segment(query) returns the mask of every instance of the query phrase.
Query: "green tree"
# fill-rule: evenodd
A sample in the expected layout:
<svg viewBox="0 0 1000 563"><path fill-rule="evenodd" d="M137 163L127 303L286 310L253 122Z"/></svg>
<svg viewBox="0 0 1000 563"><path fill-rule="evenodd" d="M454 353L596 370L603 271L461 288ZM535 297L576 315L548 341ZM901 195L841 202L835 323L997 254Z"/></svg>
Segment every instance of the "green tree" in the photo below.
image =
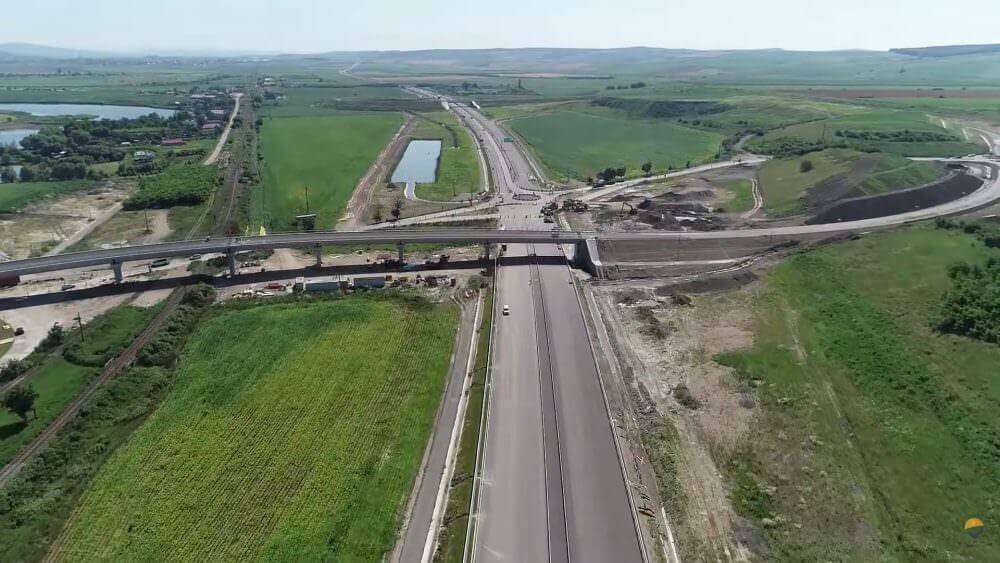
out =
<svg viewBox="0 0 1000 563"><path fill-rule="evenodd" d="M401 214L402 209L404 204L403 196L398 196L394 201L391 210L391 214L394 221L399 219Z"/></svg>
<svg viewBox="0 0 1000 563"><path fill-rule="evenodd" d="M17 179L17 175L12 168L8 166L4 168L0 172L0 182L5 183L14 183Z"/></svg>
<svg viewBox="0 0 1000 563"><path fill-rule="evenodd" d="M29 385L25 386L18 385L8 390L4 396L2 402L3 407L12 413L20 417L23 421L27 422L27 414L33 411L35 402L38 396L37 392ZM37 412L34 417L37 418Z"/></svg>
<svg viewBox="0 0 1000 563"><path fill-rule="evenodd" d="M652 168L652 164L651 162L647 160L641 167L642 170L646 176L649 176L651 172Z"/></svg>
<svg viewBox="0 0 1000 563"><path fill-rule="evenodd" d="M30 182L34 180L36 176L36 171L32 168L27 166L23 166L20 171L20 181L25 182Z"/></svg>
<svg viewBox="0 0 1000 563"><path fill-rule="evenodd" d="M38 348L42 350L51 350L64 343L65 339L65 334L62 326L58 322L53 324L53 325L48 332L46 337L39 343Z"/></svg>

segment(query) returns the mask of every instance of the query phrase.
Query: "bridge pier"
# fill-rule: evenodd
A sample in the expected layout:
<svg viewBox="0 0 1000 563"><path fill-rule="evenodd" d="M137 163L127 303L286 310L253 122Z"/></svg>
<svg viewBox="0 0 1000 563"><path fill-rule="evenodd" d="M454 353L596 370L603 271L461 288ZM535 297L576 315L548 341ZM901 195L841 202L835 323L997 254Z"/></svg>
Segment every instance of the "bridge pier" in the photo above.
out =
<svg viewBox="0 0 1000 563"><path fill-rule="evenodd" d="M314 249L315 253L315 265L317 268L322 266L322 245L316 244Z"/></svg>
<svg viewBox="0 0 1000 563"><path fill-rule="evenodd" d="M115 283L119 284L123 282L124 278L123 269L123 263L118 260L113 260L111 264L114 273Z"/></svg>
<svg viewBox="0 0 1000 563"><path fill-rule="evenodd" d="M397 260L401 265L404 261L404 255L405 245L401 240L397 244Z"/></svg>
<svg viewBox="0 0 1000 563"><path fill-rule="evenodd" d="M598 242L596 238L588 238L575 243L573 262L575 266L586 271L598 279L604 279L603 265L600 259L598 247Z"/></svg>
<svg viewBox="0 0 1000 563"><path fill-rule="evenodd" d="M237 273L236 253L235 249L229 248L227 251L228 264L229 268L229 273L230 277L235 277Z"/></svg>
<svg viewBox="0 0 1000 563"><path fill-rule="evenodd" d="M490 258L493 245L491 242L483 242L482 245L483 245L485 258L488 261Z"/></svg>

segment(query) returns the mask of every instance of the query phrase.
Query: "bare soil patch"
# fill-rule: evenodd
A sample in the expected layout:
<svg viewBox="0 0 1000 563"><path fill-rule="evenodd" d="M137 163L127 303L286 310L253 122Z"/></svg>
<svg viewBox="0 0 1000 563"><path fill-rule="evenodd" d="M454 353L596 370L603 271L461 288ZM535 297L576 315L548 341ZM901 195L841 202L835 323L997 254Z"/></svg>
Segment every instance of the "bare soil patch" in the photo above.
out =
<svg viewBox="0 0 1000 563"><path fill-rule="evenodd" d="M20 213L0 215L0 253L10 259L21 259L44 254L71 237L90 226L130 194L130 186L109 183L104 187L33 204Z"/></svg>
<svg viewBox="0 0 1000 563"><path fill-rule="evenodd" d="M744 167L731 167L673 179L667 181L639 185L629 190L591 204L590 221L572 220L574 226L595 226L602 230L623 230L628 231L648 229L667 230L714 230L744 223L738 215L728 213L726 209L737 195L731 190L726 188L725 184L738 180L752 180L756 174L756 168Z"/></svg>
<svg viewBox="0 0 1000 563"><path fill-rule="evenodd" d="M669 467L670 473L659 480L670 479L673 483L660 483L661 495L682 560L746 561L758 533L734 513L717 462L736 450L748 434L755 416L753 393L737 383L731 369L712 361L721 352L750 346L752 337L751 306L755 285L724 294L690 297L677 294L676 288L664 296L655 286L634 284L598 287L595 291L626 373L632 375L633 396L644 427L653 430L665 420L676 429L676 438L663 447L663 433L643 439L656 440L656 451L650 451L653 458L670 451L660 465ZM649 331L650 315L665 329L661 336Z"/></svg>

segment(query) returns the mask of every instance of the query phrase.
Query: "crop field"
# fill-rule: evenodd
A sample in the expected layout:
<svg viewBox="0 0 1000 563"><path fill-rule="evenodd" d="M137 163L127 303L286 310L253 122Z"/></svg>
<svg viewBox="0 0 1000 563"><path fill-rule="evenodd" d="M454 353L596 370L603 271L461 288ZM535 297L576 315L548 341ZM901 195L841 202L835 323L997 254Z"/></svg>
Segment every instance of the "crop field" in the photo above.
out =
<svg viewBox="0 0 1000 563"><path fill-rule="evenodd" d="M547 169L556 177L586 178L607 167L625 166L629 176L638 176L642 164L649 159L655 171L684 167L688 161L693 165L713 159L718 152L722 135L681 126L665 121L631 119L614 112L556 110L550 113L510 120L507 124L531 146Z"/></svg>
<svg viewBox="0 0 1000 563"><path fill-rule="evenodd" d="M911 161L894 155L861 153L846 149L828 149L789 159L771 159L762 166L759 173L760 186L764 199L765 207L771 216L785 216L800 212L813 205L819 205L847 197L876 194L923 185L941 177L943 172L931 163ZM810 170L803 172L801 167L805 160L813 164Z"/></svg>
<svg viewBox="0 0 1000 563"><path fill-rule="evenodd" d="M58 182L31 182L7 184L0 185L0 212L15 212L23 209L30 204L46 198L78 192L96 186L97 182L85 180L73 180Z"/></svg>
<svg viewBox="0 0 1000 563"><path fill-rule="evenodd" d="M309 212L317 214L316 229L331 229L340 216L356 185L402 123L402 115L396 112L368 113L337 113L308 117L266 117L261 131L261 145L264 156L263 187L255 190L251 198L251 218L253 229L263 224L269 232L294 229L294 216L306 213L306 186L309 191Z"/></svg>
<svg viewBox="0 0 1000 563"><path fill-rule="evenodd" d="M396 86L388 85L328 85L321 87L315 86L280 90L286 95L286 99L266 104L262 110L265 115L273 117L285 117L328 114L336 110L336 106L341 103L358 103L375 100L416 100L415 97Z"/></svg>
<svg viewBox="0 0 1000 563"><path fill-rule="evenodd" d="M437 201L447 201L481 191L481 169L477 150L472 139L467 131L450 112L436 112L423 115L426 119L419 120L411 135L415 139L440 139L442 143L436 181L430 184L417 184L415 191L419 198Z"/></svg>
<svg viewBox="0 0 1000 563"><path fill-rule="evenodd" d="M175 164L168 167L161 173L141 177L138 189L124 204L124 209L131 210L150 208L160 209L181 206L199 205L209 198L217 187L219 175L217 168L190 161L183 164Z"/></svg>
<svg viewBox="0 0 1000 563"><path fill-rule="evenodd" d="M82 497L58 543L55 559L180 560L381 560L392 547L397 525L433 423L453 345L457 309L450 305L435 305L416 298L358 297L231 307L201 324L180 357L174 388L161 406L103 466Z"/></svg>
<svg viewBox="0 0 1000 563"><path fill-rule="evenodd" d="M811 99L788 96L740 95L720 99L720 102L730 108L723 112L702 116L700 120L703 126L728 132L752 128L769 130L806 122L821 120L864 112L864 108L846 103L834 103Z"/></svg>
<svg viewBox="0 0 1000 563"><path fill-rule="evenodd" d="M996 492L1000 486L1000 455L998 451L1000 383L995 376L1000 350L995 344L938 333L933 328L943 293L950 287L949 267L960 260L978 264L997 253L965 233L918 227L876 235L796 256L770 273L755 306L754 348L721 356L721 362L736 367L741 381L756 388L761 402L758 421L739 453L718 461L731 487L730 497L739 513L759 526L768 560L996 561L1000 556L1000 536L988 532L973 541L961 528L968 517L996 518Z"/></svg>

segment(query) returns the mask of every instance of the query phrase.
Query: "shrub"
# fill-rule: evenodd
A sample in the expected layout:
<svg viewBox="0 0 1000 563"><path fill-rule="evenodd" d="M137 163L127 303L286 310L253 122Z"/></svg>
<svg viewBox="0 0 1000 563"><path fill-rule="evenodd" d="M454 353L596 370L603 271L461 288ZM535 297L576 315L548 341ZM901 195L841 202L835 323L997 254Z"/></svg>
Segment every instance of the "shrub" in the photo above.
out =
<svg viewBox="0 0 1000 563"><path fill-rule="evenodd" d="M952 267L949 273L953 286L944 296L940 311L940 319L937 324L940 331L966 336L988 342L1000 344L1000 259L992 257L982 266L962 263Z"/></svg>
<svg viewBox="0 0 1000 563"><path fill-rule="evenodd" d="M799 169L800 173L806 173L813 170L814 166L811 160L806 159L800 162Z"/></svg>
<svg viewBox="0 0 1000 563"><path fill-rule="evenodd" d="M25 372L31 367L29 363L23 360L11 359L0 368L0 382L10 381L18 377Z"/></svg>

